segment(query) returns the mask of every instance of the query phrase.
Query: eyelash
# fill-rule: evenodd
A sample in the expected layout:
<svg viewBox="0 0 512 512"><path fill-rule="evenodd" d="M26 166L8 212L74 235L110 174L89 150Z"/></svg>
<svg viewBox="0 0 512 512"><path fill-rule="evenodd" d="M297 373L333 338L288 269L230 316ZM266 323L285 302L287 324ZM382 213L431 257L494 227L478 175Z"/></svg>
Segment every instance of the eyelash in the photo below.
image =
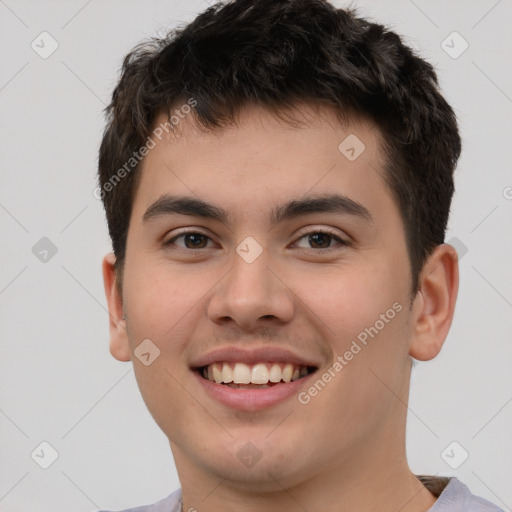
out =
<svg viewBox="0 0 512 512"><path fill-rule="evenodd" d="M328 253L341 248L345 246L350 246L350 243L344 240L334 233L326 229L318 229L302 234L296 241L296 242L311 235L318 234L328 235L340 243L338 247L321 248L319 249L311 248L309 249L315 252ZM162 244L165 246L171 246L177 239L182 237L186 235L193 234L200 235L210 240L212 239L205 234L198 231L190 231L181 232ZM194 249L184 248L178 248L185 251L194 251ZM207 248L201 248L196 250L199 251Z"/></svg>

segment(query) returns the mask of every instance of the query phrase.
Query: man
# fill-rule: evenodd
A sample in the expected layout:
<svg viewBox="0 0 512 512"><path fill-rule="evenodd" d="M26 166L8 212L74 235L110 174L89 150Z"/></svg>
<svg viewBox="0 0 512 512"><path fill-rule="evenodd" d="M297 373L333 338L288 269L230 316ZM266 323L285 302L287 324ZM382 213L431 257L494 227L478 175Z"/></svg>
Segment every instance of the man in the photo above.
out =
<svg viewBox="0 0 512 512"><path fill-rule="evenodd" d="M455 115L439 92L433 67L418 57L393 32L321 0L237 0L212 6L187 26L138 46L125 58L121 79L114 92L99 158L99 184L114 250L103 259L103 273L110 315L111 354L120 361L132 360L138 385L150 413L168 438L182 488L157 503L131 511L378 511L387 512L496 511L500 508L476 496L457 478L417 476L409 470L405 448L406 408L413 360L430 360L440 352L452 322L458 288L457 251L443 241L453 192L453 174L461 149Z"/></svg>

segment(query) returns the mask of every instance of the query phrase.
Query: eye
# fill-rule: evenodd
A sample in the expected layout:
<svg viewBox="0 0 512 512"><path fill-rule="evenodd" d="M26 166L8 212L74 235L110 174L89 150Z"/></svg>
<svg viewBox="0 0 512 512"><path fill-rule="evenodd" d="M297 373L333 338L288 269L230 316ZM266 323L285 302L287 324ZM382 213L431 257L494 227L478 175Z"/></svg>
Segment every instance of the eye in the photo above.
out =
<svg viewBox="0 0 512 512"><path fill-rule="evenodd" d="M183 232L175 236L164 242L164 246L176 245L175 241L183 237L184 247L178 245L179 248L190 249L202 249L206 248L205 241L211 240L209 237L202 233L193 231L186 231L188 232Z"/></svg>
<svg viewBox="0 0 512 512"><path fill-rule="evenodd" d="M328 230L320 230L316 229L318 230L311 231L301 236L298 240L299 241L307 238L307 243L313 244L314 248L321 250L316 252L329 252L337 248L331 246L331 242L334 238L334 240L338 241L338 245L343 246L348 246L350 243L342 239L334 233Z"/></svg>
<svg viewBox="0 0 512 512"><path fill-rule="evenodd" d="M329 252L337 248L331 246L332 240L336 240L339 246L350 246L349 242L342 239L334 233L328 230L321 230L317 229L304 234L297 240L299 241L308 238L307 243L314 245L308 249L320 249L316 252ZM178 234L163 243L164 246L168 246L175 245L179 248L184 249L206 249L208 241L211 241L210 237L200 232L194 231L186 231ZM183 238L184 245L179 245L175 244L176 241Z"/></svg>

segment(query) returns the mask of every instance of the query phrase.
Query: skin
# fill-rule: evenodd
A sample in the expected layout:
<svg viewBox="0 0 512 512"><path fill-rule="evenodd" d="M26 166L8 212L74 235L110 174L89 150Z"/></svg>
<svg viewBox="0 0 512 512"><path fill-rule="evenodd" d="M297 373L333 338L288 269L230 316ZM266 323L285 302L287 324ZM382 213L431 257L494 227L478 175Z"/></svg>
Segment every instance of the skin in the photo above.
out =
<svg viewBox="0 0 512 512"><path fill-rule="evenodd" d="M191 114L179 122L180 135L160 141L145 158L129 224L122 296L117 289L113 253L103 259L103 274L110 315L111 354L120 361L132 361L142 396L153 418L168 437L182 488L185 510L212 511L298 511L319 509L332 512L363 510L401 512L426 511L436 500L409 469L405 449L405 429L412 357L419 360L433 359L442 348L452 321L458 288L458 266L455 248L443 243L429 257L420 277L421 289L410 306L411 277L402 218L384 179L381 133L374 125L357 120L342 126L331 111L302 105L294 111L308 120L302 127L292 127L260 107L247 107L240 113L238 125L211 131L197 129ZM372 326L396 301L404 308L305 406L294 397L262 411L236 411L207 396L190 369L191 360L215 348L233 345L250 348L270 345L288 349L317 361L321 376L365 328ZM346 214L314 213L271 226L268 213L277 205L308 194L341 193L363 204L375 219L372 225ZM214 203L232 213L232 224L181 215L162 217L145 225L142 214L164 193L189 195ZM339 143L354 132L367 148L353 163L338 150ZM135 348L147 337L162 351L152 364L146 367L134 355ZM261 245L263 253L250 265L234 249L249 235ZM183 237L166 247L162 244L177 233L179 227L207 235L199 250ZM263 456L253 467L245 467L236 454L248 442L252 442ZM324 241L305 236L325 227L352 244L343 247L334 238ZM321 254L330 245L332 252Z"/></svg>

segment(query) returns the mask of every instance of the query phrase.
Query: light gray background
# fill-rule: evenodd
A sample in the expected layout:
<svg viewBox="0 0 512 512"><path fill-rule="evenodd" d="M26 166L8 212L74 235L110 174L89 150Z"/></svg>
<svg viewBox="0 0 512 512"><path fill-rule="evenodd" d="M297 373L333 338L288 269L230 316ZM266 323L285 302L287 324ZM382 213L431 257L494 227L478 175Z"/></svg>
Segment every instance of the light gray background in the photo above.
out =
<svg viewBox="0 0 512 512"><path fill-rule="evenodd" d="M108 350L108 321L101 274L101 259L111 248L101 202L93 197L98 149L104 125L102 109L108 103L123 57L137 42L190 19L207 6L206 1L40 1L0 0L0 48L1 167L0 210L1 236L0 295L1 335L0 380L0 511L63 512L123 508L156 501L180 486L167 440L147 412L135 382L131 364L114 361ZM403 0L385 1L353 1L362 14L392 26L437 67L443 92L458 114L464 146L456 177L456 190L447 240L456 237L467 249L460 262L461 284L453 327L439 357L414 369L408 420L407 445L411 469L418 474L456 475L474 491L510 511L512 504L512 371L512 268L512 190L511 157L512 111L511 34L512 4L510 0L451 1ZM43 440L51 444L60 456L48 469L41 469L30 456ZM43 30L49 32L60 46L48 59L42 59L30 46ZM440 454L454 440L470 454L458 469L450 468ZM440 45L455 30L469 43L469 48L455 60ZM44 236L56 245L58 252L45 263L36 258L31 248ZM459 50L463 40L451 38L447 43ZM460 457L460 448L456 447L451 459Z"/></svg>

